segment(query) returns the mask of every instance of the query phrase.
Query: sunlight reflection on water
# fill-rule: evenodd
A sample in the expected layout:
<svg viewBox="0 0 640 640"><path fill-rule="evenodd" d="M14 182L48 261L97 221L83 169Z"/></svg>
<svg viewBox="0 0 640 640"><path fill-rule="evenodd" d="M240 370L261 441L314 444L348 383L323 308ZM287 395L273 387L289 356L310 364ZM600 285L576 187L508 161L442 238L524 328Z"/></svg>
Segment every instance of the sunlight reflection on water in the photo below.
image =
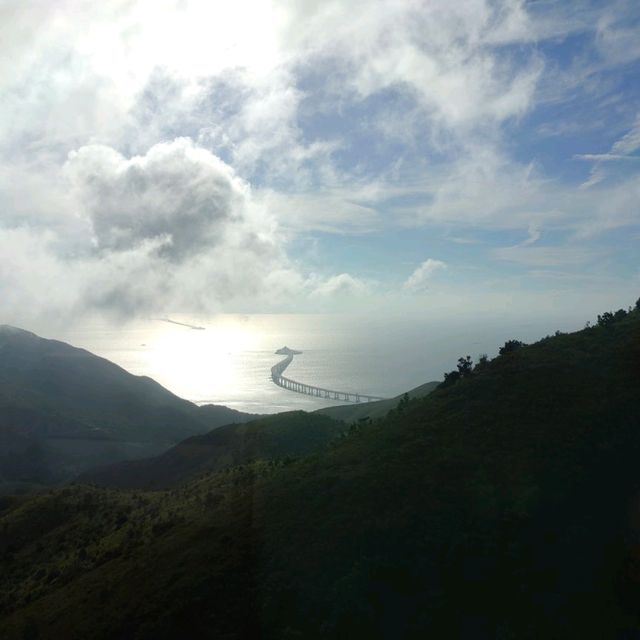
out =
<svg viewBox="0 0 640 640"><path fill-rule="evenodd" d="M447 325L430 326L422 319L391 320L331 315L240 315L227 314L206 318L171 316L175 320L205 327L203 331L158 320L135 321L118 328L97 321L70 328L59 338L113 361L133 374L150 376L177 395L198 403L223 404L242 411L268 413L296 409L312 410L337 403L293 393L271 383L270 368L282 358L273 352L284 345L303 351L286 371L288 377L310 384L335 389L390 397L433 379L440 379L444 370L451 369L460 353L494 352L501 332L495 327L469 334L468 327Z"/></svg>

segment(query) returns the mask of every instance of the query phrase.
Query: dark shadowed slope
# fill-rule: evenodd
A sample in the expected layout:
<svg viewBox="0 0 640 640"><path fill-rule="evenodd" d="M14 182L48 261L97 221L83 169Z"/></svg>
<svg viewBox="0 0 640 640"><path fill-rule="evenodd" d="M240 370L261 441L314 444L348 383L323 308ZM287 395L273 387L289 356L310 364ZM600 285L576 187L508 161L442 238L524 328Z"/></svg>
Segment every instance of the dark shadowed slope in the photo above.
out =
<svg viewBox="0 0 640 640"><path fill-rule="evenodd" d="M384 417L391 410L397 407L404 394L402 394L396 397L384 400L357 404L353 404L334 406L320 409L315 412L339 420L350 423L369 418L373 420ZM433 381L421 385L407 392L409 398L419 398L424 397L430 393L438 386L439 382Z"/></svg>
<svg viewBox="0 0 640 640"><path fill-rule="evenodd" d="M197 638L502 638L625 638L638 636L640 505L640 316L637 312L609 325L555 337L501 356L454 384L404 405L388 419L352 432L321 452L296 461L258 462L203 476L166 492L131 492L76 486L32 498L5 500L0 517L0 636L4 638L182 638L186 628Z"/></svg>
<svg viewBox="0 0 640 640"><path fill-rule="evenodd" d="M613 324L550 338L495 359L465 379L413 403L393 419L360 431L326 454L289 467L264 490L260 511L263 559L261 592L268 616L262 622L277 635L288 629L294 637L319 637L606 638L621 637L626 628L638 635L640 580L637 565L640 526L640 311Z"/></svg>
<svg viewBox="0 0 640 640"><path fill-rule="evenodd" d="M43 475L65 477L80 465L84 467L106 461L156 453L184 438L233 421L239 422L256 417L223 407L199 407L172 394L150 378L131 375L120 367L88 352L54 340L43 339L30 332L3 325L0 329L0 431L3 439L16 442L28 437L39 452L39 471L34 470L27 454L24 465L19 465L0 452L0 479L41 481Z"/></svg>
<svg viewBox="0 0 640 640"><path fill-rule="evenodd" d="M205 471L214 471L260 459L278 459L307 454L326 445L344 432L346 427L341 423L325 416L296 411L267 417L248 423L223 426L207 434L187 439L158 457L140 460L128 461L90 470L78 478L77 482L93 483L103 486L125 488L156 489L169 487Z"/></svg>

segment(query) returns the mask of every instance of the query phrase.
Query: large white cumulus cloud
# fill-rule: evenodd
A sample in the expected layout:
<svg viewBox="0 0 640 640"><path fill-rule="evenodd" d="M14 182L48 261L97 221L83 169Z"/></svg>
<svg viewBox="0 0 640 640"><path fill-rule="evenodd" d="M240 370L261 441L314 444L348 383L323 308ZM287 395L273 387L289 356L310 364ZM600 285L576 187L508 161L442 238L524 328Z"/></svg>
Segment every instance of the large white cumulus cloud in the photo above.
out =
<svg viewBox="0 0 640 640"><path fill-rule="evenodd" d="M210 310L225 301L269 296L268 275L289 266L282 238L270 216L252 202L250 188L222 160L184 138L154 146L145 155L127 158L105 145L89 145L71 153L62 173L70 191L66 204L74 208L67 227L22 227L0 230L3 259L0 281L1 290L13 292L1 302L6 311L16 308L68 309L70 313L97 307L124 315L171 309Z"/></svg>
<svg viewBox="0 0 640 640"><path fill-rule="evenodd" d="M71 154L66 169L78 193L81 213L91 220L97 247L102 250L117 250L132 249L146 241L153 241L159 244L158 252L166 257L179 262L228 241L236 227L244 225L244 234L257 237L261 230L247 227L247 203L250 197L248 186L236 176L231 168L211 153L195 146L187 137L156 145L145 155L127 159L109 147L101 145L86 146Z"/></svg>
<svg viewBox="0 0 640 640"><path fill-rule="evenodd" d="M152 146L145 154L128 158L109 146L94 144L74 150L56 178L64 184L67 197L52 204L66 208L53 225L48 219L19 222L6 218L0 229L0 292L0 312L7 318L34 317L38 312L63 319L95 309L121 318L163 312L208 312L232 308L275 308L299 298L327 297L333 290L334 279L307 274L287 257L286 237L275 220L252 196L250 187L231 167L209 151L184 137ZM358 283L346 273L337 278Z"/></svg>

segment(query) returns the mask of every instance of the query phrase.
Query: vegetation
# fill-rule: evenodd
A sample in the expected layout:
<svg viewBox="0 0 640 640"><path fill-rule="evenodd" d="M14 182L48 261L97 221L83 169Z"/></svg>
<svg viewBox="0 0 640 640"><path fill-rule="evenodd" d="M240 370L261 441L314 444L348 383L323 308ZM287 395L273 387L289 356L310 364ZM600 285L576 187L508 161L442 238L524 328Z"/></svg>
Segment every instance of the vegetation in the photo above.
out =
<svg viewBox="0 0 640 640"><path fill-rule="evenodd" d="M342 405L320 409L315 412L339 420L349 423L356 422L362 419L369 419L373 420L383 418L390 410L394 409L403 398L405 394L393 398L377 401L362 403ZM426 396L440 384L436 381L432 381L419 386L405 393L411 398L422 398Z"/></svg>
<svg viewBox="0 0 640 640"><path fill-rule="evenodd" d="M323 447L346 431L345 425L326 416L295 411L264 418L246 424L222 426L207 434L187 439L160 456L154 458L118 463L88 471L80 476L79 482L94 483L104 486L125 488L156 489L169 487L206 471L214 471L251 462L257 459L270 459L275 460L303 455Z"/></svg>
<svg viewBox="0 0 640 640"><path fill-rule="evenodd" d="M254 479L261 473L269 473L269 465L255 464L201 479L185 489L159 493L142 493L74 486L25 499L5 499L0 540L2 571L0 638L168 638L189 637L211 637L215 628L215 638L252 637L252 598L256 547L251 528L251 496Z"/></svg>
<svg viewBox="0 0 640 640"><path fill-rule="evenodd" d="M503 355L511 353L524 346L526 346L524 343L518 340L508 340L499 350L499 355Z"/></svg>
<svg viewBox="0 0 640 640"><path fill-rule="evenodd" d="M258 459L218 471L211 471L162 491L129 491L76 485L30 498L5 498L0 507L0 638L254 638L596 638L633 637L640 632L637 598L640 594L637 541L640 531L638 456L640 452L640 309L616 319L572 334L558 334L469 368L465 357L456 383L442 386L423 399L401 399L385 419L363 423L314 453L299 458Z"/></svg>

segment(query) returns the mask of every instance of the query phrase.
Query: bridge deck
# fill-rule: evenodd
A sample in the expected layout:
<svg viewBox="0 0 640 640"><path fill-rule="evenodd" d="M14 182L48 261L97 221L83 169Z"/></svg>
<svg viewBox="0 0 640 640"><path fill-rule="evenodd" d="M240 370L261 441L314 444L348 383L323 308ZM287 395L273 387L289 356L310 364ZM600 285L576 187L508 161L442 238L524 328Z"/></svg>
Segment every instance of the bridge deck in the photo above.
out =
<svg viewBox="0 0 640 640"><path fill-rule="evenodd" d="M273 382L277 385L288 390L316 397L356 403L383 400L384 398L367 394L335 390L306 384L287 378L282 375L286 369L292 362L294 355L302 352L289 352L289 355L271 368L271 377ZM280 352L288 352L281 349Z"/></svg>

